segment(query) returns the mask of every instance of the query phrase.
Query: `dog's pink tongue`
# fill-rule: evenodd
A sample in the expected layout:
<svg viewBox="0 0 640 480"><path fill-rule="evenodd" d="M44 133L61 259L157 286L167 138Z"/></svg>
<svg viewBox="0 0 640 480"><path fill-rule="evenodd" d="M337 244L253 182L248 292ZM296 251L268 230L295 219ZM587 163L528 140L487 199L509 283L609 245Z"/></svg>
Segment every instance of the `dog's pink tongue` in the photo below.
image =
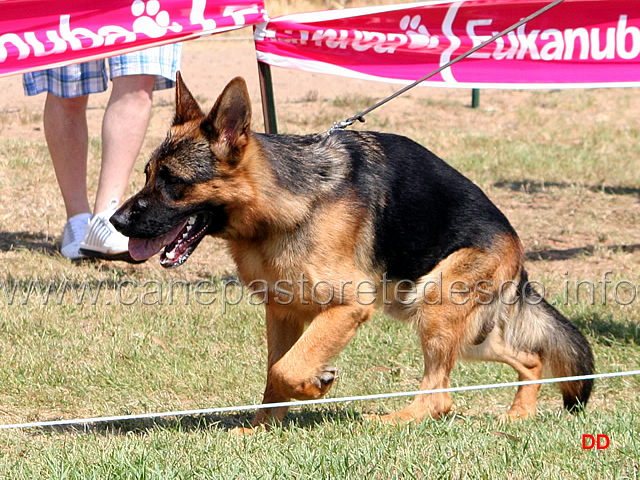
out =
<svg viewBox="0 0 640 480"><path fill-rule="evenodd" d="M147 259L159 252L164 247L173 241L179 234L186 224L186 221L175 227L170 231L164 235L150 239L129 238L128 249L132 258L137 261L142 261Z"/></svg>
<svg viewBox="0 0 640 480"><path fill-rule="evenodd" d="M130 238L128 245L129 252L132 258L137 261L144 261L160 251L166 244L161 241L165 239L162 237L158 237L153 239L142 239Z"/></svg>

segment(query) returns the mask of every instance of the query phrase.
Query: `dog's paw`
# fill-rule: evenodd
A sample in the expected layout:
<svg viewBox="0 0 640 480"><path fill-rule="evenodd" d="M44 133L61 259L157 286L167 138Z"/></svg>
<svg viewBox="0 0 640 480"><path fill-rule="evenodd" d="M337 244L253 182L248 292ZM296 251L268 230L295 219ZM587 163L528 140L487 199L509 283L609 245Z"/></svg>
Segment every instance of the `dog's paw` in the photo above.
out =
<svg viewBox="0 0 640 480"><path fill-rule="evenodd" d="M331 387L338 377L338 372L336 367L324 366L309 378L305 379L295 379L291 374L287 375L279 375L276 369L273 376L274 386L283 396L303 400L308 400L321 398Z"/></svg>
<svg viewBox="0 0 640 480"><path fill-rule="evenodd" d="M502 425L520 421L532 418L535 416L535 409L533 412L524 410L510 410L509 412L498 415L497 419L498 423Z"/></svg>
<svg viewBox="0 0 640 480"><path fill-rule="evenodd" d="M414 415L401 411L383 415L373 414L364 414L363 417L364 420L370 422L378 422L393 425L402 425L417 422L421 420L421 418L416 418Z"/></svg>
<svg viewBox="0 0 640 480"><path fill-rule="evenodd" d="M318 377L319 383L320 388L329 388L338 377L338 371L336 367L325 367L320 373Z"/></svg>
<svg viewBox="0 0 640 480"><path fill-rule="evenodd" d="M241 436L252 435L256 432L255 428L240 427L231 428L228 432L229 435L237 436Z"/></svg>
<svg viewBox="0 0 640 480"><path fill-rule="evenodd" d="M325 366L310 379L302 384L301 395L293 398L304 399L318 399L325 395L338 377L338 372L336 367Z"/></svg>

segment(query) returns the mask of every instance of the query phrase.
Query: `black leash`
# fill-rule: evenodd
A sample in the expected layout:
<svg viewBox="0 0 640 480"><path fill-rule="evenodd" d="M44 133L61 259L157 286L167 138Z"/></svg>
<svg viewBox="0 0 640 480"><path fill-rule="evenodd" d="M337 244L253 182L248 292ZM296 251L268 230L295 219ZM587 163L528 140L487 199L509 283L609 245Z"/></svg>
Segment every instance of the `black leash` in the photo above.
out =
<svg viewBox="0 0 640 480"><path fill-rule="evenodd" d="M404 87L388 97L382 100L365 110L341 122L334 122L334 125L324 133L329 134L339 129L343 129L353 124L356 120L361 122L365 121L364 116L379 107L392 100L414 87L467 57L501 37L511 32L526 23L558 5L565 0L554 0L554 1L535 12L504 30L460 55L454 59L425 76Z"/></svg>

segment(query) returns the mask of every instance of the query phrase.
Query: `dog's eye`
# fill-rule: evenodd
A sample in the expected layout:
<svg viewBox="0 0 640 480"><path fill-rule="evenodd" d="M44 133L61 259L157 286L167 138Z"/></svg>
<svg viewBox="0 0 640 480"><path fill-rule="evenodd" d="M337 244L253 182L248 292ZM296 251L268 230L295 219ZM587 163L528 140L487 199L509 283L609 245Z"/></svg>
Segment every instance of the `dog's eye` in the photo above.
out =
<svg viewBox="0 0 640 480"><path fill-rule="evenodd" d="M159 169L158 177L160 190L169 198L173 200L177 200L182 197L187 186L187 185L183 179L173 173L170 169L164 166Z"/></svg>
<svg viewBox="0 0 640 480"><path fill-rule="evenodd" d="M172 186L181 184L182 183L183 183L180 179L174 176L170 175L166 177L165 176L165 181L167 184Z"/></svg>
<svg viewBox="0 0 640 480"><path fill-rule="evenodd" d="M173 174L169 168L164 165L160 170L160 175L162 179L165 184L173 186L174 185L178 185L184 183L180 178Z"/></svg>

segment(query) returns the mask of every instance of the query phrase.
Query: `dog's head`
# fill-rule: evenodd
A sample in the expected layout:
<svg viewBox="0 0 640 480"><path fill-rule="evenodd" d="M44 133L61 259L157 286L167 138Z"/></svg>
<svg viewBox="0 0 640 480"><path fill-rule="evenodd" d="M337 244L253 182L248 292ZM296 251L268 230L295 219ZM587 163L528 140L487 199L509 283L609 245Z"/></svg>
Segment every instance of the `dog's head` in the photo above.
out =
<svg viewBox="0 0 640 480"><path fill-rule="evenodd" d="M181 266L206 234L223 234L228 223L228 206L239 195L235 172L240 168L251 134L250 129L251 111L249 95L244 80L237 76L225 87L209 114L205 115L178 73L176 88L176 111L172 126L165 140L152 155L145 168L146 182L143 188L121 206L111 218L111 222L120 232L129 237L129 252L135 260L145 260L164 248L160 258L161 264L166 267Z"/></svg>

